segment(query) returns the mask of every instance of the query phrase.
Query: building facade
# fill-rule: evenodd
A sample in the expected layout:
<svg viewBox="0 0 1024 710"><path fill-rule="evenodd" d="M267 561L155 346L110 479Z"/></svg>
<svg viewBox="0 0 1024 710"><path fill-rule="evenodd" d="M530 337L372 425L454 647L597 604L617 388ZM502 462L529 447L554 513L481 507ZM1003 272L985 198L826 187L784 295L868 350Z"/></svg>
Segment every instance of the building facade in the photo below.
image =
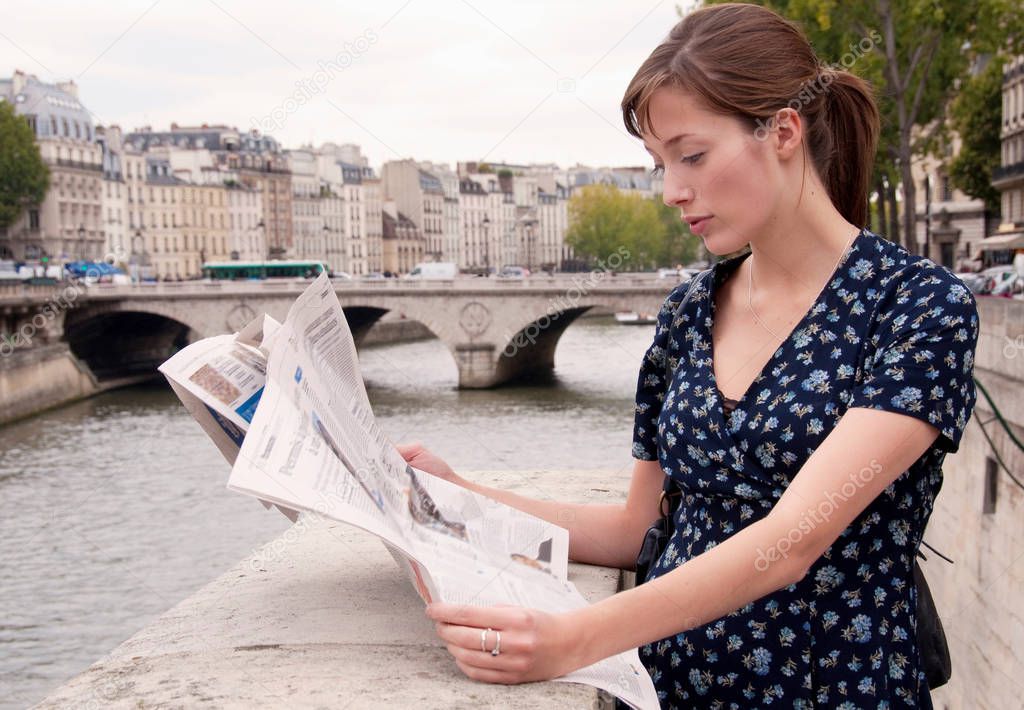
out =
<svg viewBox="0 0 1024 710"><path fill-rule="evenodd" d="M225 183L228 205L230 259L245 261L262 261L268 257L264 228L262 198L260 191L242 184L234 177L228 177Z"/></svg>
<svg viewBox="0 0 1024 710"><path fill-rule="evenodd" d="M124 152L123 138L120 128L116 126L104 127L99 125L96 129L96 138L102 152L103 176L101 203L101 217L104 240L104 260L114 264L125 264L130 249L129 244L129 230L127 188L124 173Z"/></svg>
<svg viewBox="0 0 1024 710"><path fill-rule="evenodd" d="M106 249L103 212L104 178L103 148L97 140L91 116L79 100L77 87L73 81L49 84L40 81L34 76L17 70L10 79L0 80L0 100L11 103L16 114L25 118L32 130L41 155L50 172L50 187L41 205L29 207L11 226L0 232L0 258L28 261L67 261L79 259L103 259Z"/></svg>
<svg viewBox="0 0 1024 710"><path fill-rule="evenodd" d="M317 161L311 150L304 149L285 151L288 168L291 174L292 199L291 203L294 246L294 254L298 259L327 261L327 226L320 213L320 182L317 175Z"/></svg>
<svg viewBox="0 0 1024 710"><path fill-rule="evenodd" d="M993 173L992 185L1001 192L1001 223L994 234L990 234L982 246L992 252L992 260L997 263L1009 263L1017 253L1024 251L1024 55L1020 55L1005 64L1002 90L1001 165Z"/></svg>
<svg viewBox="0 0 1024 710"><path fill-rule="evenodd" d="M192 242L189 250L185 249L184 238L185 188L189 184L174 176L169 161L162 157L148 155L145 160L145 182L142 188L142 209L143 223L135 232L139 236L140 264L151 267L150 275L158 280L176 280L186 278L197 271L199 258Z"/></svg>
<svg viewBox="0 0 1024 710"><path fill-rule="evenodd" d="M385 200L394 200L398 210L419 227L424 239L425 259L432 261L444 261L445 229L446 218L444 189L441 180L434 174L425 170L413 159L386 162L383 166L381 178Z"/></svg>
<svg viewBox="0 0 1024 710"><path fill-rule="evenodd" d="M176 170L188 170L191 175L205 167L216 168L231 179L260 194L262 229L268 255L274 258L294 257L294 246L291 177L286 158L275 138L254 132L245 133L223 125L179 126L173 123L168 131L154 131L149 127L144 127L127 135L125 139L131 148L140 153L148 153L159 148L165 149Z"/></svg>
<svg viewBox="0 0 1024 710"><path fill-rule="evenodd" d="M384 270L393 274L406 274L417 264L425 260L425 247L426 241L422 233L414 222L398 210L395 200L385 200L382 206L382 233Z"/></svg>

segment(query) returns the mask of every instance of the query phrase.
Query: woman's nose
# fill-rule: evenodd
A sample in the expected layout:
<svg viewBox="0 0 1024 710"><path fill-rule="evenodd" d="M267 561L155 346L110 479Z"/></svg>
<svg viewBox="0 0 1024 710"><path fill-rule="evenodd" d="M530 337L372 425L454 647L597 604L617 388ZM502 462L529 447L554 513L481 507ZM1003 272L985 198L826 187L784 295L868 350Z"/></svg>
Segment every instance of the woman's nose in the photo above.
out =
<svg viewBox="0 0 1024 710"><path fill-rule="evenodd" d="M664 189L663 199L666 205L671 206L677 206L690 203L695 199L695 190L691 187L672 187L666 182Z"/></svg>

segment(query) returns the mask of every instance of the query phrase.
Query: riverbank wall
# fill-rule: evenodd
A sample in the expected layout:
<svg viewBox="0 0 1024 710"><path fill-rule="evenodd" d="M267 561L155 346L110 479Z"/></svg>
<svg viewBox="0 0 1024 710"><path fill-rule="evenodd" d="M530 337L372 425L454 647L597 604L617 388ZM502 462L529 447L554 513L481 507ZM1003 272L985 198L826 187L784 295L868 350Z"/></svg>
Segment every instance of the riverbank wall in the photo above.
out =
<svg viewBox="0 0 1024 710"><path fill-rule="evenodd" d="M975 412L956 454L947 456L943 470L943 484L923 539L955 562L951 564L923 548L929 560L922 562L949 644L953 667L951 682L932 693L935 709L1020 707L1024 674L1024 546L1024 487L1024 453L1016 442L1024 442L1024 302L1017 300L979 297L980 332L975 365L975 376L992 398L991 403L979 388ZM996 410L1007 426L1000 423Z"/></svg>
<svg viewBox="0 0 1024 710"><path fill-rule="evenodd" d="M34 347L24 350L16 350L0 359L0 401L3 405L0 409L0 425L98 393L108 388L99 383L86 366L73 355L66 343L58 342Z"/></svg>
<svg viewBox="0 0 1024 710"><path fill-rule="evenodd" d="M165 614L43 700L39 708L92 707L113 708L210 706L220 708L333 707L358 708L414 707L426 710L457 708L473 710L502 707L611 709L610 697L589 686L558 682L505 686L472 682L459 671L423 612L423 604L406 577L377 538L349 526L309 516ZM580 502L607 503L623 499L629 472L547 471L472 473L473 479L532 495ZM619 570L571 564L569 577L590 602L612 595L619 587Z"/></svg>

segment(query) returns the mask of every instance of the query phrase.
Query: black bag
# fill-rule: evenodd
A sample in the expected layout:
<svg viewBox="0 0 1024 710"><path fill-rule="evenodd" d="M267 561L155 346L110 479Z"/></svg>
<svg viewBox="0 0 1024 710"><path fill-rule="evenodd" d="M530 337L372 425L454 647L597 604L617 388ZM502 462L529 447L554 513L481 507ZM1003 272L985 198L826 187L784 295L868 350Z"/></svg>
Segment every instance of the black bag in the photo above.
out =
<svg viewBox="0 0 1024 710"><path fill-rule="evenodd" d="M947 640L935 605L920 565L915 558L913 570L914 581L917 592L916 637L923 668L930 690L946 684L951 676L952 668ZM679 505L682 493L675 481L666 475L659 506L660 518L646 531L635 565L636 585L644 583L651 568L660 558L673 534L675 515ZM673 318L672 324L688 303L696 282L704 276L704 272L691 279L689 287ZM666 371L665 377L666 389L671 381L673 374L666 351L665 357ZM918 551L917 556L927 559Z"/></svg>
<svg viewBox="0 0 1024 710"><path fill-rule="evenodd" d="M917 623L916 638L928 684L930 689L938 688L950 680L952 669L951 660L947 640L933 599L919 563L915 560L913 574L918 597L916 617ZM924 557L919 551L918 556Z"/></svg>

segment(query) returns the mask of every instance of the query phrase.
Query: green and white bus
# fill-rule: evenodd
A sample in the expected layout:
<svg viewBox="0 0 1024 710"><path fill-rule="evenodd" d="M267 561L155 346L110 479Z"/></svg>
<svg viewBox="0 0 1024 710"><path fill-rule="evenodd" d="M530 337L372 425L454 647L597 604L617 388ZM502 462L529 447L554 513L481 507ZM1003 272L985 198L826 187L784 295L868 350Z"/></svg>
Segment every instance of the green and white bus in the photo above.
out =
<svg viewBox="0 0 1024 710"><path fill-rule="evenodd" d="M324 271L328 271L327 263L318 261L283 260L253 262L237 261L209 262L202 265L202 273L204 278L215 280L256 280L280 278L314 278Z"/></svg>

